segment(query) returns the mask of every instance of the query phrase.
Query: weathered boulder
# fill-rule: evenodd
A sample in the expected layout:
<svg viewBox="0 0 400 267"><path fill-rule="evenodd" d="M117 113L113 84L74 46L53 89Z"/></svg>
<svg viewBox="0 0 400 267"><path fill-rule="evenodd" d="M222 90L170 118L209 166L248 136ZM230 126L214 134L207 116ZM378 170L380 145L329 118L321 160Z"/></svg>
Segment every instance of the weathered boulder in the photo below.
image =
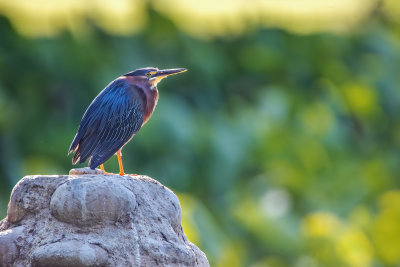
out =
<svg viewBox="0 0 400 267"><path fill-rule="evenodd" d="M85 170L77 170L70 172L78 175L58 176L26 176L13 188L6 218L0 222L0 266L168 266L209 266L206 255L189 241L183 231L181 224L181 208L177 197L173 192L158 182L146 176L125 176L97 174L84 174Z"/></svg>

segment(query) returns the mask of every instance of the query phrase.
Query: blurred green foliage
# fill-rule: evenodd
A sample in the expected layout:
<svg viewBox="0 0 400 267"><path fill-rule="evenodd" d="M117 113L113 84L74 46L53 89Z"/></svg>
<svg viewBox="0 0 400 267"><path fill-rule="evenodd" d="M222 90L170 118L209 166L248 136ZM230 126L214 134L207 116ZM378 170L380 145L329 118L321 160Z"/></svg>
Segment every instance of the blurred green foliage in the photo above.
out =
<svg viewBox="0 0 400 267"><path fill-rule="evenodd" d="M118 76L139 67L154 66L161 68L185 67L190 70L184 74L168 78L159 85L160 101L152 118L134 139L123 149L126 172L150 175L178 193L183 209L183 224L189 239L206 252L212 266L326 267L400 266L400 156L400 89L400 26L379 11L370 14L352 34L316 33L301 35L278 29L255 27L241 33L201 39L183 31L168 17L149 7L146 11L147 24L135 34L114 34L89 21L86 27L91 30L83 35L68 30L51 37L28 37L16 31L7 15L0 18L0 217L5 217L10 191L22 176L30 174L66 174L72 165L66 154L85 109L101 89ZM104 164L107 170L117 171L116 157Z"/></svg>

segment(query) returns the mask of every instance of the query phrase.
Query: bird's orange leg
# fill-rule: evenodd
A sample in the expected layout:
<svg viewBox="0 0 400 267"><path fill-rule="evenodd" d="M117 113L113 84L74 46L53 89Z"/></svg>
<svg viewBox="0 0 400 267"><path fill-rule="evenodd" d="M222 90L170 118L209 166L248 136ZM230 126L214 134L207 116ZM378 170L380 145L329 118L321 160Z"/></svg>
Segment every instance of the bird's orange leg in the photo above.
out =
<svg viewBox="0 0 400 267"><path fill-rule="evenodd" d="M125 175L124 168L123 170L123 165L121 155L121 150L118 150L116 154L117 154L118 159L119 167L120 170L119 175Z"/></svg>
<svg viewBox="0 0 400 267"><path fill-rule="evenodd" d="M100 168L104 173L105 174L111 174L113 173L106 172L103 164L102 164L99 166Z"/></svg>
<svg viewBox="0 0 400 267"><path fill-rule="evenodd" d="M104 165L102 164L101 163L100 168L103 172L106 172L104 168Z"/></svg>

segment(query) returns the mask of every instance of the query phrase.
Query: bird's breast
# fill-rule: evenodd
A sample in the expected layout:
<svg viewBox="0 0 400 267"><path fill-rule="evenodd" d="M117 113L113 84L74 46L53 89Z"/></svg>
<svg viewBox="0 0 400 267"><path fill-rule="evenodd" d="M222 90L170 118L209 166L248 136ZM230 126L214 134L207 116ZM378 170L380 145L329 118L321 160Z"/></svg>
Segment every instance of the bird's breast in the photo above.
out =
<svg viewBox="0 0 400 267"><path fill-rule="evenodd" d="M150 84L149 84L147 79L136 77L128 76L124 76L119 79L124 79L129 85L129 87L132 93L133 97L139 98L142 103L143 109L143 124L146 123L151 116L155 108L158 101L158 91L156 87L152 89Z"/></svg>
<svg viewBox="0 0 400 267"><path fill-rule="evenodd" d="M152 90L146 90L146 104L144 110L144 119L143 124L145 124L151 116L155 108L158 101L158 92L156 88Z"/></svg>

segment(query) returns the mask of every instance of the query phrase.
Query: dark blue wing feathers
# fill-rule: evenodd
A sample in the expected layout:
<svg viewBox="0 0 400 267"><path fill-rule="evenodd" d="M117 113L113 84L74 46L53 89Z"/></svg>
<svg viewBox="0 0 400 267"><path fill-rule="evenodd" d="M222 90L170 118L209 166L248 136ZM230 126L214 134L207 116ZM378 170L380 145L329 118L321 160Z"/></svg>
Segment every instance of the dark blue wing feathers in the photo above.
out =
<svg viewBox="0 0 400 267"><path fill-rule="evenodd" d="M73 163L79 162L82 163L91 157L89 164L92 170L107 160L127 143L141 127L143 123L143 100L135 96L129 88L126 82L122 80L116 80L111 83L96 97L88 108L83 117L77 133L71 145L69 152L76 151L73 159Z"/></svg>

